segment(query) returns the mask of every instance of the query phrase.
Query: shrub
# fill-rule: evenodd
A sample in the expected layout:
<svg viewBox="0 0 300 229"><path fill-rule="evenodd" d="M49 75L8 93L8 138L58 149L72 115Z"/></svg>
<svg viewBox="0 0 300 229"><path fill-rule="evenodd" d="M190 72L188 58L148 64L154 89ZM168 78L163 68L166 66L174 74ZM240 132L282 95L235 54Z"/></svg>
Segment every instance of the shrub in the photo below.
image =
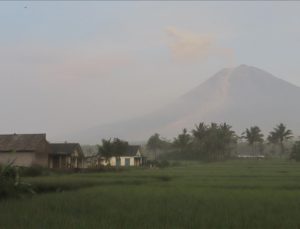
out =
<svg viewBox="0 0 300 229"><path fill-rule="evenodd" d="M170 164L167 160L163 160L157 163L159 164L157 166L160 168L165 168L170 166Z"/></svg>
<svg viewBox="0 0 300 229"><path fill-rule="evenodd" d="M33 177L40 176L44 174L44 169L42 167L38 166L33 166L31 167L24 167L20 169L20 175L22 176Z"/></svg>
<svg viewBox="0 0 300 229"><path fill-rule="evenodd" d="M148 160L146 165L149 167L155 167L162 168L169 167L170 165L169 161L165 160L157 161L159 160L152 160L154 161Z"/></svg>
<svg viewBox="0 0 300 229"><path fill-rule="evenodd" d="M12 163L9 163L11 164L1 166L0 171L0 200L9 196L13 196L16 194L15 183L17 176L16 170L12 167Z"/></svg>
<svg viewBox="0 0 300 229"><path fill-rule="evenodd" d="M33 194L34 192L32 189L30 184L25 184L27 183L20 182L19 172L19 168L14 166L13 167L13 162L10 162L9 164L1 166L0 171L0 199L2 199L10 197L19 197L24 193L29 193Z"/></svg>

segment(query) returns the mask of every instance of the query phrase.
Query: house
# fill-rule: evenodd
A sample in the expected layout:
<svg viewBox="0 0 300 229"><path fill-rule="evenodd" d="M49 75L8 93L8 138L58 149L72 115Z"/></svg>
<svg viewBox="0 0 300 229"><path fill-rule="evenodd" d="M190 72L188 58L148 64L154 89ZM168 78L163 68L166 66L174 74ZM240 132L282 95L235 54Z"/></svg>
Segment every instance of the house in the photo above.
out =
<svg viewBox="0 0 300 229"><path fill-rule="evenodd" d="M48 158L51 151L50 145L46 138L46 134L8 134L6 135L0 135L0 164L8 163L13 161L15 165L28 167L36 165L46 167L48 167Z"/></svg>
<svg viewBox="0 0 300 229"><path fill-rule="evenodd" d="M17 166L31 167L32 166L39 166L53 168L82 168L84 161L84 156L80 146L78 143L60 143L50 144L46 139L46 134L8 134L6 135L0 135L0 164L4 164L12 162Z"/></svg>
<svg viewBox="0 0 300 229"><path fill-rule="evenodd" d="M86 156L85 159L84 164L84 168L96 168L100 166L99 161L102 161L100 160L98 155L89 155L91 156Z"/></svg>
<svg viewBox="0 0 300 229"><path fill-rule="evenodd" d="M84 166L84 155L82 150L79 144L77 143L52 143L50 144L51 148L51 152L49 155L49 168L83 168Z"/></svg>
<svg viewBox="0 0 300 229"><path fill-rule="evenodd" d="M126 148L128 149L121 155L123 156L116 157L118 156L114 156L108 159L108 160L102 157L99 158L99 160L98 164L103 165L107 165L119 167L139 166L141 166L146 163L146 158L142 155L140 146L136 145L130 145Z"/></svg>

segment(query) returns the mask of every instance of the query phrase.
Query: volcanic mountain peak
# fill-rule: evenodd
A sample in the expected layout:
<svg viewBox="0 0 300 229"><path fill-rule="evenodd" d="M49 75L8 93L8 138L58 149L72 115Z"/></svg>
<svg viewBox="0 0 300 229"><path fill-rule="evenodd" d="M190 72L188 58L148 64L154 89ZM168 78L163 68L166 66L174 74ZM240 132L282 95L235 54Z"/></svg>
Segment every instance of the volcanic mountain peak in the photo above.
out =
<svg viewBox="0 0 300 229"><path fill-rule="evenodd" d="M231 124L236 132L241 132L250 126L257 125L266 133L279 123L283 122L296 133L300 135L300 109L297 105L300 98L300 88L276 77L265 71L255 67L243 65L233 68L225 68L218 72L203 83L177 99L172 103L162 109L145 116L126 121L94 128L83 132L74 139L80 141L81 139L87 142L95 142L102 138L113 137L118 137L130 140L145 140L152 134L156 132L162 135L170 138L176 136L184 127L189 128L193 128L196 123L203 122L225 122Z"/></svg>

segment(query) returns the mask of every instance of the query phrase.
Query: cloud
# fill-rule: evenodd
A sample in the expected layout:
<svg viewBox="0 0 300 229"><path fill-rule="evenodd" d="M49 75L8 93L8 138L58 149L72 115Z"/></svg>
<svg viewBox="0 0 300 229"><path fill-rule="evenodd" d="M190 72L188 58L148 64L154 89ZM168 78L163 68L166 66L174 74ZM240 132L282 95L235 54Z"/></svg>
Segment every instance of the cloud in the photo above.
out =
<svg viewBox="0 0 300 229"><path fill-rule="evenodd" d="M203 36L189 32L180 30L174 27L169 27L165 30L170 38L171 38L168 45L170 49L173 58L181 60L190 59L200 58L202 59L208 57L213 47L214 42L212 37L207 35Z"/></svg>
<svg viewBox="0 0 300 229"><path fill-rule="evenodd" d="M169 27L165 29L169 38L167 43L170 50L171 56L173 60L180 61L188 61L186 62L195 61L204 61L213 55L221 57L228 58L230 62L230 65L232 65L233 59L234 54L232 49L226 48L222 48L217 46L215 37L211 35L207 34L199 34L188 31L184 31L179 29L175 27Z"/></svg>

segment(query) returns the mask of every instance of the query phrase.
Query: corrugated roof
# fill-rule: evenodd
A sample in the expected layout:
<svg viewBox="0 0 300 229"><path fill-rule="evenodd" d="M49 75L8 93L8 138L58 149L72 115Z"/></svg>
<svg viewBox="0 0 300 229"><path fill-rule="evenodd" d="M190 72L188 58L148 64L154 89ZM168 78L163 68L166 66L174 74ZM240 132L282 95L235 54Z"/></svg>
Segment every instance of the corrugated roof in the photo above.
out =
<svg viewBox="0 0 300 229"><path fill-rule="evenodd" d="M7 135L0 135L0 152L6 152L17 151L15 152L21 151L26 152L24 151L30 152L38 150L38 148L42 141L46 141L46 134L9 134Z"/></svg>
<svg viewBox="0 0 300 229"><path fill-rule="evenodd" d="M138 145L129 145L126 152L125 152L124 156L136 156L137 153L140 148L140 146Z"/></svg>
<svg viewBox="0 0 300 229"><path fill-rule="evenodd" d="M83 153L81 148L79 144L77 143L52 143L51 145L50 143L51 149L51 154L64 155L68 155L72 154L76 149L80 155L81 154L83 157Z"/></svg>

